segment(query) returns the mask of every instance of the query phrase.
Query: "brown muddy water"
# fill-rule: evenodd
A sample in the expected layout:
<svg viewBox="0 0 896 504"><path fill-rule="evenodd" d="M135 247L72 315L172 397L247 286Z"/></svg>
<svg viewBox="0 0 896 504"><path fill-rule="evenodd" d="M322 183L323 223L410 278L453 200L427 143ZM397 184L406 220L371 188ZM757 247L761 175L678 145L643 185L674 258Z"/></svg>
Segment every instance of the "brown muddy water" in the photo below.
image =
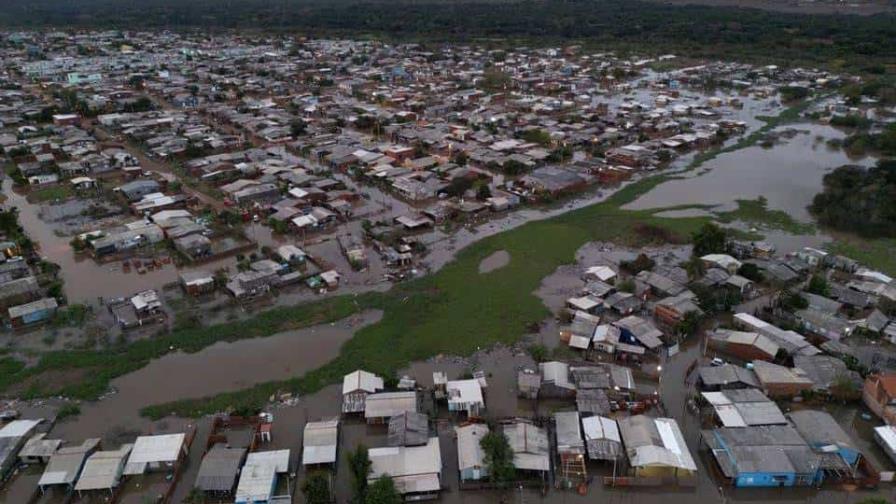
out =
<svg viewBox="0 0 896 504"><path fill-rule="evenodd" d="M129 273L124 273L120 262L98 263L86 255L76 255L69 243L72 237L57 236L54 232L53 227L40 218L41 205L29 203L24 195L16 193L12 188L10 179L3 179L2 184L4 193L8 198L3 207L15 207L19 209L19 221L28 236L38 244L39 255L60 266L59 276L65 281L64 290L69 303L97 303L99 298L107 299L120 297L148 289L158 289L167 284L179 281L179 270L172 263L140 274L133 270ZM211 270L236 264L232 257L194 268L188 267L184 269L202 269Z"/></svg>
<svg viewBox="0 0 896 504"><path fill-rule="evenodd" d="M139 409L147 405L182 399L200 397L250 387L259 383L299 376L337 357L342 346L356 331L381 319L382 312L370 310L333 323L279 333L268 337L218 343L195 353L174 352L150 362L147 366L112 381L111 386L116 392L103 400L82 404L82 414L71 421L62 422L55 432L76 438L102 435L123 425L146 425L146 420L139 418Z"/></svg>
<svg viewBox="0 0 896 504"><path fill-rule="evenodd" d="M720 155L683 178L662 183L625 207L638 210L670 207L691 204L721 205L727 208L734 208L736 199L756 199L761 196L767 199L769 208L785 210L798 221L810 221L807 208L813 197L822 189L822 177L832 169L845 164L873 164L874 158L851 159L841 149L833 149L826 145L827 139L841 139L845 136L843 132L829 126L814 124L797 124L773 130L779 134L792 130L797 132L791 137L783 136L773 146L766 148L759 145Z"/></svg>
<svg viewBox="0 0 896 504"><path fill-rule="evenodd" d="M478 269L479 274L485 274L497 270L506 266L510 263L511 258L510 253L504 250L500 250L494 252L480 262Z"/></svg>

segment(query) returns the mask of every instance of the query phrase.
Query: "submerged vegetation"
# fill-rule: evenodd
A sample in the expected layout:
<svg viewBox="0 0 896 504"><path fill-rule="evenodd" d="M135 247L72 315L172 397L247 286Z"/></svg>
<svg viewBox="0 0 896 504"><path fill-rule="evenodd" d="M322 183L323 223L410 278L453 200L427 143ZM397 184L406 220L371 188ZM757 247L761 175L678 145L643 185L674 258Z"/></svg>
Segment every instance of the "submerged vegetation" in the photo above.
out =
<svg viewBox="0 0 896 504"><path fill-rule="evenodd" d="M781 210L772 210L767 207L767 201L763 196L755 200L736 199L737 206L735 210L716 213L719 222L728 223L739 221L753 225L761 226L768 229L779 230L794 234L814 234L816 228L811 224L797 221L786 212Z"/></svg>

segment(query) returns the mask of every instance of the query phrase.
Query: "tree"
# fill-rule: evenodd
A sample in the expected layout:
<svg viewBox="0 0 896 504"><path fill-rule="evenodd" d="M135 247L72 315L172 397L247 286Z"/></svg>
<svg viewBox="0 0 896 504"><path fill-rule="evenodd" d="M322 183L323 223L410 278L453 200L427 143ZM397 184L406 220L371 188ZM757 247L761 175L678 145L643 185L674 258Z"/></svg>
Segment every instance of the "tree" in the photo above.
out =
<svg viewBox="0 0 896 504"><path fill-rule="evenodd" d="M690 259L684 263L684 268L688 274L689 279L694 280L701 278L705 273L706 268L704 263L700 257L696 255L692 255Z"/></svg>
<svg viewBox="0 0 896 504"><path fill-rule="evenodd" d="M624 261L620 262L620 267L636 276L639 272L647 270L652 270L655 265L655 261L642 252L633 261Z"/></svg>
<svg viewBox="0 0 896 504"><path fill-rule="evenodd" d="M513 452L509 444L507 437L501 431L493 429L480 440L480 445L483 450L485 456L484 461L488 471L488 477L491 482L501 486L503 486L515 480L515 467L513 461Z"/></svg>
<svg viewBox="0 0 896 504"><path fill-rule="evenodd" d="M348 461L353 480L353 501L357 504L361 504L365 503L368 489L367 479L371 471L371 462L369 458L368 450L365 445L361 444L353 451L348 454Z"/></svg>
<svg viewBox="0 0 896 504"><path fill-rule="evenodd" d="M823 275L819 274L814 274L811 278L808 285L806 290L807 292L821 296L828 296L830 293L830 289L828 283L826 279Z"/></svg>
<svg viewBox="0 0 896 504"><path fill-rule="evenodd" d="M321 472L316 472L310 474L302 484L302 491L305 497L305 502L309 504L328 504L332 502L329 485L329 481L326 475Z"/></svg>
<svg viewBox="0 0 896 504"><path fill-rule="evenodd" d="M757 283L763 281L764 278L759 268L756 264L750 263L745 263L739 268L738 273L739 275L752 281Z"/></svg>
<svg viewBox="0 0 896 504"><path fill-rule="evenodd" d="M400 494L395 486L394 481L390 476L386 475L376 480L368 489L364 504L401 504L403 500Z"/></svg>
<svg viewBox="0 0 896 504"><path fill-rule="evenodd" d="M727 235L725 230L718 226L712 223L706 223L700 230L693 234L692 238L693 248L693 255L700 257L710 254L717 253L722 253L726 251Z"/></svg>
<svg viewBox="0 0 896 504"><path fill-rule="evenodd" d="M290 122L290 132L293 137L297 137L302 135L306 132L307 124L303 120L299 119Z"/></svg>
<svg viewBox="0 0 896 504"><path fill-rule="evenodd" d="M675 326L675 333L682 337L689 337L695 335L702 322L702 315L696 311L687 311L680 321Z"/></svg>
<svg viewBox="0 0 896 504"><path fill-rule="evenodd" d="M478 187L477 192L477 200L484 201L492 196L489 186L487 184L483 184Z"/></svg>

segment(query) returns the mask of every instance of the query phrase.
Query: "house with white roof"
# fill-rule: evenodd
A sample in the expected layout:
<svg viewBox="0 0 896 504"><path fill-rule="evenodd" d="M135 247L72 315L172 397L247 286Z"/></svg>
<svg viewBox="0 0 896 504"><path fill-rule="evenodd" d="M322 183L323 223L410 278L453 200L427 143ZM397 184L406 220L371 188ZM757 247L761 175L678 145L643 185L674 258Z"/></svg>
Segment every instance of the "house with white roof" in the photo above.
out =
<svg viewBox="0 0 896 504"><path fill-rule="evenodd" d="M446 387L449 411L462 411L466 412L468 416L479 416L481 412L485 407L481 384L478 379L468 379L466 380L455 380L447 382Z"/></svg>
<svg viewBox="0 0 896 504"><path fill-rule="evenodd" d="M383 389L384 385L383 379L372 373L361 370L357 370L344 376L342 393L343 397L342 408L342 413L363 413L365 410L366 397L370 394L377 392Z"/></svg>
<svg viewBox="0 0 896 504"><path fill-rule="evenodd" d="M290 449L250 453L242 470L235 494L235 504L264 504L276 502L288 502L292 500L282 500L289 497L276 495L279 478L288 473L289 469Z"/></svg>

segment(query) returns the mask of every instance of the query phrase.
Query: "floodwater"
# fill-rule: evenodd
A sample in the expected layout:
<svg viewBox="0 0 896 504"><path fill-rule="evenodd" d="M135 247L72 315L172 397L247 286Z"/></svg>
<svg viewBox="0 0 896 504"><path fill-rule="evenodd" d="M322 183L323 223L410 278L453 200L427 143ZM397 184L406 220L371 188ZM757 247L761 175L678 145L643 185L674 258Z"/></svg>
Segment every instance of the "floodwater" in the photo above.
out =
<svg viewBox="0 0 896 504"><path fill-rule="evenodd" d="M19 208L19 221L28 236L38 244L39 255L60 266L59 276L65 281L64 290L69 303L94 304L99 298L110 299L124 296L148 289L158 289L167 284L178 281L180 271L172 264L166 264L139 275L134 269L129 274L123 271L120 262L98 263L91 257L82 254L76 255L70 245L71 237L57 235L51 226L39 218L41 205L29 203L24 195L19 194L13 190L9 179L4 178L2 182L3 192L8 198L3 206ZM232 258L203 265L195 269L206 269L210 271L233 262Z"/></svg>
<svg viewBox="0 0 896 504"><path fill-rule="evenodd" d="M510 263L511 257L509 253L505 250L499 250L494 252L480 262L478 269L480 274L485 274L497 270L506 266Z"/></svg>
<svg viewBox="0 0 896 504"><path fill-rule="evenodd" d="M821 191L823 176L832 169L845 164L871 164L872 158L852 159L839 149L832 149L825 143L829 139L843 139L844 133L829 126L813 124L800 124L776 129L773 132L783 136L769 149L759 145L720 155L704 164L699 170L685 175L683 179L671 180L659 185L625 207L634 210L661 208L692 204L718 205L728 209L735 208L735 199L755 199L765 196L769 208L787 211L795 219L808 222L810 218L807 208L815 194ZM797 131L793 136L787 134L788 130Z"/></svg>
<svg viewBox="0 0 896 504"><path fill-rule="evenodd" d="M99 401L82 404L82 414L72 421L60 423L56 431L76 438L102 435L123 425L138 426L146 422L139 417L139 409L148 405L183 399L201 397L249 387L259 383L299 376L337 357L342 346L361 328L379 321L383 312L370 310L333 323L279 333L268 337L218 343L195 353L174 352L152 361L145 367L113 380L111 385L117 392Z"/></svg>

